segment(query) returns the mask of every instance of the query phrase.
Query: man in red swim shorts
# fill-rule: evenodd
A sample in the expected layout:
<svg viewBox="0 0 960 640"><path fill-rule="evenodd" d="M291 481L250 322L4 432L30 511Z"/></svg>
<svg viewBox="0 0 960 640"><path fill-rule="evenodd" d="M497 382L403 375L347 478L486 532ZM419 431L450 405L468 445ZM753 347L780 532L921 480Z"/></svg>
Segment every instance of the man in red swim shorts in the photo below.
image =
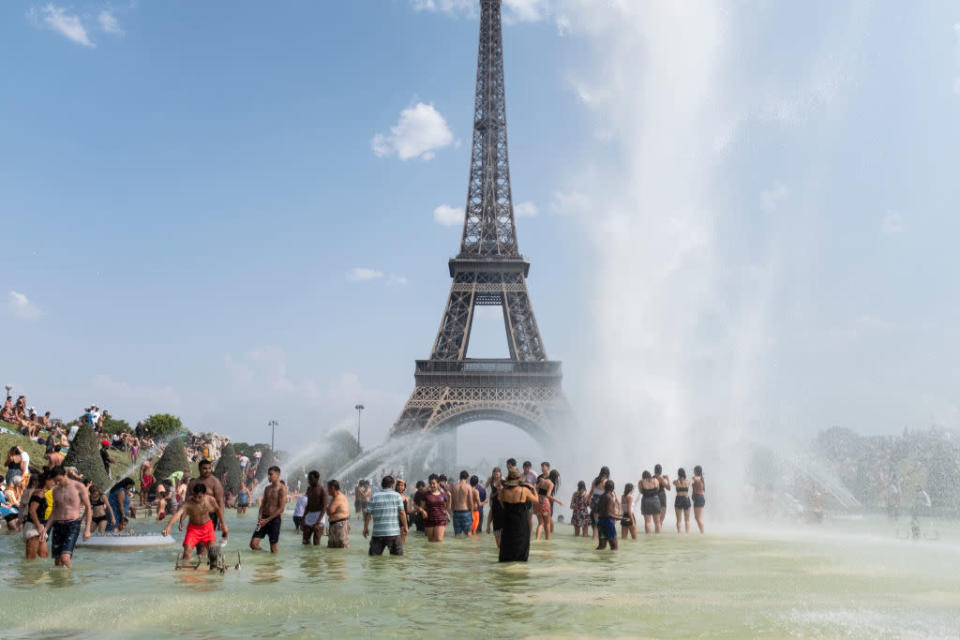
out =
<svg viewBox="0 0 960 640"><path fill-rule="evenodd" d="M220 506L214 498L206 494L206 486L202 483L196 483L193 488L190 498L174 513L163 531L163 535L169 535L173 522L179 520L185 513L188 517L187 531L183 543L183 562L189 561L193 547L198 547L198 554L209 548L216 542L216 536L213 521L210 517L210 513L216 513L220 521L223 538L227 537L228 532ZM180 527L181 531L183 526L181 521Z"/></svg>

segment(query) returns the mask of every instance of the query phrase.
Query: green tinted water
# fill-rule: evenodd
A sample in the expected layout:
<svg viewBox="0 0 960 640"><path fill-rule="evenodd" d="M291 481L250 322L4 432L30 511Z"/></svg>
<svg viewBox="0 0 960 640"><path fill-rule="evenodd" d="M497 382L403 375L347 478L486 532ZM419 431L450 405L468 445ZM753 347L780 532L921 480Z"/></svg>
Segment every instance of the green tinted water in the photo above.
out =
<svg viewBox="0 0 960 640"><path fill-rule="evenodd" d="M534 544L528 565L499 565L491 537L428 545L422 537L410 536L405 558L370 557L356 526L350 551L301 547L288 515L278 557L242 551L243 567L225 575L173 570L175 551L169 548L120 553L78 549L73 572L55 569L50 560L26 563L20 536L0 535L0 600L3 604L2 638L309 638L332 634L342 637L510 637L791 638L813 637L862 638L960 638L960 532L954 524L937 524L940 540L915 542L897 539L895 526L880 518L755 534L733 527L703 536L652 536L625 542L617 553L593 552L591 542L571 536L569 527L559 525L557 539ZM245 548L254 517L230 518L232 551ZM141 532L160 527L139 525Z"/></svg>

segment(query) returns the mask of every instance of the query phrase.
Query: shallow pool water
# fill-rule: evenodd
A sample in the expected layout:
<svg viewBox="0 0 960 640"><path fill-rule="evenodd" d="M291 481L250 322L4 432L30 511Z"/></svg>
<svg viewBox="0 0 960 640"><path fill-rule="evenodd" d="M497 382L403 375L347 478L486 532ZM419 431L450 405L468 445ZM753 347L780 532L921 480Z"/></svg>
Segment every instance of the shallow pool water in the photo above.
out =
<svg viewBox="0 0 960 640"><path fill-rule="evenodd" d="M369 558L356 521L349 551L301 546L288 514L278 556L245 550L256 518L229 516L231 531L228 554L241 550L242 568L220 575L201 570L174 571L175 548L113 553L79 548L72 572L52 567L52 560L25 562L21 537L0 533L0 600L3 604L3 638L223 638L408 637L799 638L960 638L960 528L954 523L927 523L926 533L939 539L904 540L905 526L881 518L835 521L816 526L799 524L756 533L741 525L717 526L707 536L666 534L625 541L616 553L594 551L592 541L573 537L569 526L558 525L556 539L533 544L529 564L500 565L491 536L429 544L416 534L407 539L406 556ZM136 524L137 531L159 531L158 524Z"/></svg>

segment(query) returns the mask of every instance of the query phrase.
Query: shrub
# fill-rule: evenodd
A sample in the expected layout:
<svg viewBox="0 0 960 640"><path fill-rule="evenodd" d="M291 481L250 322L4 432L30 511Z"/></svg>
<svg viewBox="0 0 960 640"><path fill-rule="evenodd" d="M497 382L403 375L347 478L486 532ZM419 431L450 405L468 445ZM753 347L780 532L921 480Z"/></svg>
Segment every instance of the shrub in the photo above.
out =
<svg viewBox="0 0 960 640"><path fill-rule="evenodd" d="M81 474L104 492L108 491L110 487L110 481L100 455L100 438L89 425L82 425L78 431L72 442L64 462L65 467L75 466Z"/></svg>
<svg viewBox="0 0 960 640"><path fill-rule="evenodd" d="M168 479L172 473L179 471L186 473L190 472L190 465L182 438L177 437L170 441L167 445L162 455L156 465L154 474L158 483Z"/></svg>
<svg viewBox="0 0 960 640"><path fill-rule="evenodd" d="M239 491L242 480L242 471L237 457L237 453L232 444L227 444L222 450L220 458L214 471L214 475L219 479L223 485L225 491L230 491L236 495Z"/></svg>
<svg viewBox="0 0 960 640"><path fill-rule="evenodd" d="M134 433L130 426L125 420L115 418L109 416L104 419L102 429L105 434L112 435L120 433Z"/></svg>

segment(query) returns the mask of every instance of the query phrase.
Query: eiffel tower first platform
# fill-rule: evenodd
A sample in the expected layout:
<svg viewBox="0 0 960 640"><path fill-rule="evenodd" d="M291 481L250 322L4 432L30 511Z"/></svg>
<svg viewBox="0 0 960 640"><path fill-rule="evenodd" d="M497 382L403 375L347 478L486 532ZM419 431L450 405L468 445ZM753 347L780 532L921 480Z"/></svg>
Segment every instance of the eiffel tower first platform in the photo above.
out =
<svg viewBox="0 0 960 640"><path fill-rule="evenodd" d="M460 253L448 262L452 285L429 360L416 361L415 388L390 433L391 437L416 433L447 437L447 448L457 425L480 420L494 420L513 424L544 444L573 424L571 414L561 386L561 362L548 359L525 285L531 263L519 253L510 185L506 121L500 0L482 0L470 174ZM472 359L466 357L475 309L479 305L501 306L510 358L504 359ZM450 461L449 449L444 459Z"/></svg>

